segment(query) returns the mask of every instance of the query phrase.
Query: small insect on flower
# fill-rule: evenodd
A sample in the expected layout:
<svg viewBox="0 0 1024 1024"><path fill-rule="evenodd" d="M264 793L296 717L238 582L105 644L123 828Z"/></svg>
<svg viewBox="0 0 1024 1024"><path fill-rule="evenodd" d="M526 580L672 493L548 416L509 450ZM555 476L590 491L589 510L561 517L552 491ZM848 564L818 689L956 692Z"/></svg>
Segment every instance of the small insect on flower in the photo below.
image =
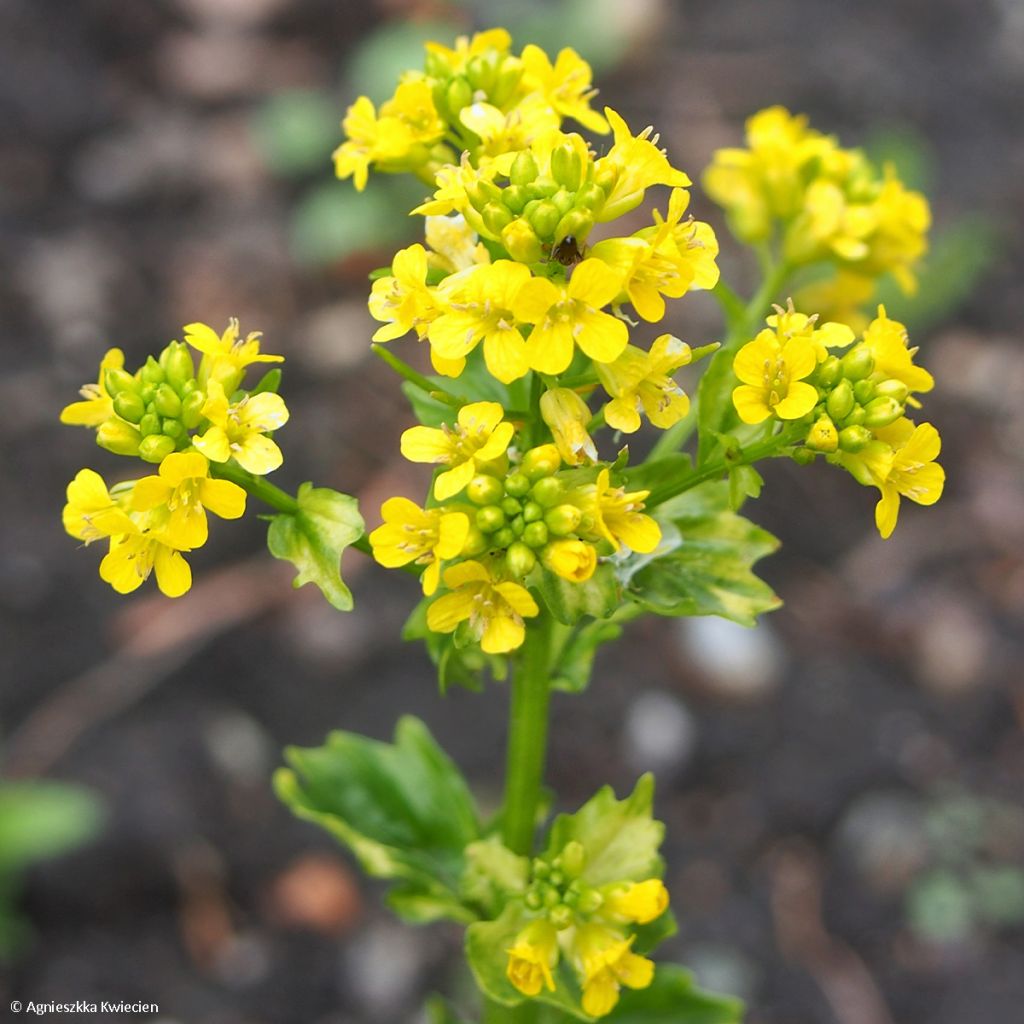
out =
<svg viewBox="0 0 1024 1024"><path fill-rule="evenodd" d="M552 246L550 254L550 259L566 267L570 267L582 261L584 257L584 249L573 235L568 235Z"/></svg>

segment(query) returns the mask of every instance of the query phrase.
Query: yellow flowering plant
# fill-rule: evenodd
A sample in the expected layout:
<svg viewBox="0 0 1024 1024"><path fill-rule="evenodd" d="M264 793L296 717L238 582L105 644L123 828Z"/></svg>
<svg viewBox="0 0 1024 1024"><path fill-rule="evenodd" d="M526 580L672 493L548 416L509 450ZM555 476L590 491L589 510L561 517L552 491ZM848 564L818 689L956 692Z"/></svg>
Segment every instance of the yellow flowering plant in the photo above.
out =
<svg viewBox="0 0 1024 1024"><path fill-rule="evenodd" d="M749 120L745 146L716 152L701 181L739 241L756 248L764 279L747 302L719 278L716 230L688 214L691 179L672 162L652 128L635 131L612 107L595 108L591 69L571 48L552 56L531 44L516 55L507 32L497 28L448 45L427 44L423 69L409 70L380 106L361 96L346 113L334 170L362 190L370 173L406 173L424 182L422 235L373 276L368 308L379 326L368 344L401 378L414 420L400 438L403 457L436 467L426 495L388 497L368 534L355 498L307 482L293 496L265 479L285 460L275 435L289 418L276 365L246 385L255 365L280 362L232 320L223 332L198 322L132 373L116 348L61 419L94 429L101 448L156 466L155 473L109 485L87 468L68 486L64 526L78 540L109 542L99 575L121 593L136 589L151 575L169 597L187 592L192 578L185 556L208 541L208 512L228 520L243 514L249 496L272 509L267 546L343 611L354 601L339 572L348 546L418 577L423 597L408 621L404 638L425 642L442 688L508 681L511 699L504 803L496 818L484 820L461 776L417 719L403 718L390 745L337 731L319 749L291 749L275 783L282 800L347 844L369 874L393 881L388 901L408 921L453 920L466 928L466 954L488 1022L691 1020L728 1024L741 1018L738 1001L698 991L684 968L657 962L650 954L674 928L649 775L623 801L604 788L575 813L557 816L540 838L549 695L586 689L596 651L640 615L717 615L748 625L780 601L752 569L778 542L739 513L763 485L754 463L773 457L832 464L879 493L875 525L889 538L903 498L928 506L943 493L939 432L918 415L934 378L918 364L906 328L871 299L887 274L909 293L927 243L929 204L898 177L778 106ZM695 346L657 328L670 304L699 289L711 292L725 313L722 337ZM398 352L408 336L427 344L432 374L419 371ZM675 376L691 365L703 371L696 386ZM644 427L654 442L630 447ZM457 1019L436 1006L436 1021Z"/></svg>

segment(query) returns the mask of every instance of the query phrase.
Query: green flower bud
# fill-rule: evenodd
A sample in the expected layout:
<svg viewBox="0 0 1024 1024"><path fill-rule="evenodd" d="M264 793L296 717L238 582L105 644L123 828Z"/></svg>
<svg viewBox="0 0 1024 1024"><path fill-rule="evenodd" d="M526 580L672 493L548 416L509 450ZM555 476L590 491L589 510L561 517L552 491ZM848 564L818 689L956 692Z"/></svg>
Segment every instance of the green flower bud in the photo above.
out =
<svg viewBox="0 0 1024 1024"><path fill-rule="evenodd" d="M445 104L453 120L457 120L459 112L465 107L471 104L473 99L472 88L465 78L460 76L452 79L448 84L445 94Z"/></svg>
<svg viewBox="0 0 1024 1024"><path fill-rule="evenodd" d="M580 528L583 532L590 533L594 532L595 526L595 520L593 515L588 512L584 512L580 522Z"/></svg>
<svg viewBox="0 0 1024 1024"><path fill-rule="evenodd" d="M903 382L893 378L880 381L875 387L875 394L879 396L891 397L901 404L905 404L909 394L909 389Z"/></svg>
<svg viewBox="0 0 1024 1024"><path fill-rule="evenodd" d="M521 471L532 481L536 482L542 477L550 476L557 472L561 465L561 458L556 446L551 444L536 447L526 452L522 460Z"/></svg>
<svg viewBox="0 0 1024 1024"><path fill-rule="evenodd" d="M544 509L536 500L529 500L524 504L522 513L525 523L530 524L539 520L543 517Z"/></svg>
<svg viewBox="0 0 1024 1024"><path fill-rule="evenodd" d="M538 175L539 171L535 158L529 150L519 151L513 162L509 174L509 179L512 186L525 186L534 182Z"/></svg>
<svg viewBox="0 0 1024 1024"><path fill-rule="evenodd" d="M573 504L564 503L548 511L545 516L544 521L547 525L550 532L556 536L566 536L572 533L579 527L582 514L579 508Z"/></svg>
<svg viewBox="0 0 1024 1024"><path fill-rule="evenodd" d="M572 909L563 903L560 903L550 909L547 916L549 922L557 931L562 931L571 926L574 922L574 915Z"/></svg>
<svg viewBox="0 0 1024 1024"><path fill-rule="evenodd" d="M891 397L884 396L873 399L865 408L864 426L868 427L880 428L890 425L903 415L904 409L902 405Z"/></svg>
<svg viewBox="0 0 1024 1024"><path fill-rule="evenodd" d="M158 414L154 411L149 411L141 419L139 423L139 430L143 436L158 434L162 433L162 426Z"/></svg>
<svg viewBox="0 0 1024 1024"><path fill-rule="evenodd" d="M484 208L481 215L486 228L496 235L500 235L502 229L512 221L513 215L503 203L492 203L487 204Z"/></svg>
<svg viewBox="0 0 1024 1024"><path fill-rule="evenodd" d="M427 50L425 54L425 59L424 68L427 75L432 78L447 79L451 73L451 69L446 62L442 55L433 51Z"/></svg>
<svg viewBox="0 0 1024 1024"><path fill-rule="evenodd" d="M826 403L827 412L835 420L841 420L851 412L855 404L855 398L853 389L849 381L843 377L829 394Z"/></svg>
<svg viewBox="0 0 1024 1024"><path fill-rule="evenodd" d="M115 413L123 419L134 424L138 424L145 413L145 404L139 394L129 390L123 390L116 395L113 400L113 406Z"/></svg>
<svg viewBox="0 0 1024 1024"><path fill-rule="evenodd" d="M548 911L553 910L560 902L560 896L556 889L548 887L545 891L543 897L543 904Z"/></svg>
<svg viewBox="0 0 1024 1024"><path fill-rule="evenodd" d="M561 215L567 213L573 206L575 197L573 193L569 192L564 189L561 189L551 197L551 200L558 209Z"/></svg>
<svg viewBox="0 0 1024 1024"><path fill-rule="evenodd" d="M139 430L123 421L115 419L111 419L100 425L97 430L96 440L99 445L112 453L120 455L133 456L138 454L142 436Z"/></svg>
<svg viewBox="0 0 1024 1024"><path fill-rule="evenodd" d="M830 354L818 367L815 374L815 379L820 386L827 388L834 387L843 376L843 368L840 359L836 356Z"/></svg>
<svg viewBox="0 0 1024 1024"><path fill-rule="evenodd" d="M843 427L854 425L861 425L865 422L866 414L864 407L860 406L855 406L851 412L843 421L841 425Z"/></svg>
<svg viewBox="0 0 1024 1024"><path fill-rule="evenodd" d="M577 208L568 211L559 221L555 229L554 237L557 242L571 236L575 238L579 244L586 239L595 224L593 214L585 210Z"/></svg>
<svg viewBox="0 0 1024 1024"><path fill-rule="evenodd" d="M489 93L494 82L497 69L494 55L488 54L479 54L471 59L466 66L466 77L470 86L475 90L480 90Z"/></svg>
<svg viewBox="0 0 1024 1024"><path fill-rule="evenodd" d="M182 407L181 400L170 384L164 383L159 386L154 397L154 404L157 413L164 417L176 418L180 414Z"/></svg>
<svg viewBox="0 0 1024 1024"><path fill-rule="evenodd" d="M521 513L522 509L521 503L513 497L509 496L501 500L500 506L507 517L511 518Z"/></svg>
<svg viewBox="0 0 1024 1024"><path fill-rule="evenodd" d="M142 380L148 383L156 385L164 382L165 378L164 370L153 356L149 356L145 364L140 371Z"/></svg>
<svg viewBox="0 0 1024 1024"><path fill-rule="evenodd" d="M516 537L521 537L526 525L522 514L518 514L511 519L509 524Z"/></svg>
<svg viewBox="0 0 1024 1024"><path fill-rule="evenodd" d="M506 526L494 533L492 537L492 543L495 548L506 549L516 541L516 536L510 527Z"/></svg>
<svg viewBox="0 0 1024 1024"><path fill-rule="evenodd" d="M475 520L477 526L484 534L492 534L505 526L506 518L501 508L496 505L489 505L477 510Z"/></svg>
<svg viewBox="0 0 1024 1024"><path fill-rule="evenodd" d="M497 505L501 500L504 494L504 489L500 480L493 476L480 474L472 478L466 489L466 495L470 501L479 506L488 506Z"/></svg>
<svg viewBox="0 0 1024 1024"><path fill-rule="evenodd" d="M540 238L546 238L551 237L562 216L558 208L553 201L547 199L541 201L529 216L530 223Z"/></svg>
<svg viewBox="0 0 1024 1024"><path fill-rule="evenodd" d="M585 861L585 850L580 842L572 839L562 850L560 856L563 869L570 878L578 878L583 868Z"/></svg>
<svg viewBox="0 0 1024 1024"><path fill-rule="evenodd" d="M523 473L519 472L515 472L506 478L504 488L506 493L513 497L520 498L525 496L529 492L531 485L529 478Z"/></svg>
<svg viewBox="0 0 1024 1024"><path fill-rule="evenodd" d="M827 415L823 415L813 424L808 433L805 443L808 448L815 451L826 453L834 452L838 446L838 432L833 422Z"/></svg>
<svg viewBox="0 0 1024 1024"><path fill-rule="evenodd" d="M597 912L603 904L604 898L598 890L590 888L584 891L581 895L577 903L577 907L579 912L585 915L589 915Z"/></svg>
<svg viewBox="0 0 1024 1024"><path fill-rule="evenodd" d="M527 524L524 529L522 536L523 542L531 548L536 549L544 547L549 542L549 533L547 525L542 521L535 521Z"/></svg>
<svg viewBox="0 0 1024 1024"><path fill-rule="evenodd" d="M501 242L515 261L526 263L538 262L543 256L543 251L539 238L528 222L521 218L516 218L501 231Z"/></svg>
<svg viewBox="0 0 1024 1024"><path fill-rule="evenodd" d="M489 98L495 106L503 107L512 96L521 81L524 71L523 63L517 58L508 56L503 60L489 92Z"/></svg>
<svg viewBox="0 0 1024 1024"><path fill-rule="evenodd" d="M188 429L196 429L203 417L202 412L206 399L204 392L197 390L188 394L183 401L180 418L184 426Z"/></svg>
<svg viewBox="0 0 1024 1024"><path fill-rule="evenodd" d="M521 213L528 199L524 188L518 185L509 185L502 190L502 203L511 213L516 214Z"/></svg>
<svg viewBox="0 0 1024 1024"><path fill-rule="evenodd" d="M535 889L530 888L524 897L524 903L528 909L535 911L540 910L543 905L543 900L539 892Z"/></svg>
<svg viewBox="0 0 1024 1024"><path fill-rule="evenodd" d="M466 185L465 190L472 206L480 213L488 203L501 203L501 190L491 182L479 178Z"/></svg>
<svg viewBox="0 0 1024 1024"><path fill-rule="evenodd" d="M809 448L801 447L797 447L791 451L790 455L794 462L800 465L808 465L814 462L816 453Z"/></svg>
<svg viewBox="0 0 1024 1024"><path fill-rule="evenodd" d="M874 360L869 350L858 345L843 356L841 360L843 375L852 381L858 381L870 375L874 368Z"/></svg>
<svg viewBox="0 0 1024 1024"><path fill-rule="evenodd" d="M161 433L171 438L177 442L185 437L187 432L182 424L179 420L172 418L163 418L161 425Z"/></svg>
<svg viewBox="0 0 1024 1024"><path fill-rule="evenodd" d="M179 391L195 374L194 362L188 346L180 342L173 342L166 347L161 355L160 362L165 371L167 382Z"/></svg>
<svg viewBox="0 0 1024 1024"><path fill-rule="evenodd" d="M108 394L115 397L123 391L139 392L140 385L136 378L122 369L112 368L106 371L104 375L104 385Z"/></svg>
<svg viewBox="0 0 1024 1024"><path fill-rule="evenodd" d="M479 528L474 525L471 525L468 532L467 537L460 555L464 557L471 558L481 554L487 550L488 544L487 538Z"/></svg>
<svg viewBox="0 0 1024 1024"><path fill-rule="evenodd" d="M869 380L863 379L856 382L853 389L856 400L859 404L866 404L875 396L875 385Z"/></svg>
<svg viewBox="0 0 1024 1024"><path fill-rule="evenodd" d="M536 564L536 556L533 550L520 540L510 545L505 556L507 568L514 577L522 578L529 574Z"/></svg>
<svg viewBox="0 0 1024 1024"><path fill-rule="evenodd" d="M175 451L176 445L174 440L162 434L154 434L144 438L139 445L138 456L147 462L158 464Z"/></svg>
<svg viewBox="0 0 1024 1024"><path fill-rule="evenodd" d="M559 185L553 178L546 176L542 176L537 178L526 187L527 194L531 200L542 200L547 199L554 195L559 189Z"/></svg>
<svg viewBox="0 0 1024 1024"><path fill-rule="evenodd" d="M552 507L562 500L564 490L560 481L552 477L543 477L531 488L531 495L533 502L545 509Z"/></svg>
<svg viewBox="0 0 1024 1024"><path fill-rule="evenodd" d="M605 163L594 171L594 183L601 189L606 197L618 180L618 170L611 164Z"/></svg>
<svg viewBox="0 0 1024 1024"><path fill-rule="evenodd" d="M854 426L846 427L840 431L838 440L839 448L845 452L854 453L863 449L872 439L872 434L865 426Z"/></svg>
<svg viewBox="0 0 1024 1024"><path fill-rule="evenodd" d="M569 142L564 142L554 148L551 154L551 173L556 182L569 191L574 192L582 185L584 170L583 163L577 149Z"/></svg>
<svg viewBox="0 0 1024 1024"><path fill-rule="evenodd" d="M605 202L605 193L595 182L589 182L576 192L575 206L580 209L588 211L593 214L599 211Z"/></svg>

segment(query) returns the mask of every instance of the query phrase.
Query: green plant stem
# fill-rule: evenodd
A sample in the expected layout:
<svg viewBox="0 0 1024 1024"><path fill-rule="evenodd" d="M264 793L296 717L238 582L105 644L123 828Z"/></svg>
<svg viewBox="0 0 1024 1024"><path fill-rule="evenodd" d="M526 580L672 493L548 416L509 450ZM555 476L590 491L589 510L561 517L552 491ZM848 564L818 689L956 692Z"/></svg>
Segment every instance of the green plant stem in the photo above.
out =
<svg viewBox="0 0 1024 1024"><path fill-rule="evenodd" d="M263 478L250 473L234 462L220 463L210 462L210 476L232 482L243 488L251 496L282 513L294 514L299 510L299 504L295 497ZM368 555L372 555L372 549L365 533L350 546Z"/></svg>
<svg viewBox="0 0 1024 1024"><path fill-rule="evenodd" d="M512 681L503 823L504 844L517 854L529 856L532 852L546 755L550 685L548 675L551 641L551 622L543 612L537 619L531 620Z"/></svg>
<svg viewBox="0 0 1024 1024"><path fill-rule="evenodd" d="M742 448L713 461L700 469L681 478L654 489L644 503L648 510L709 480L716 479L730 469L780 454L787 447L800 439L806 432L806 426L786 428L761 442Z"/></svg>
<svg viewBox="0 0 1024 1024"><path fill-rule="evenodd" d="M403 378L437 400L457 408L465 404L465 400L451 393L414 369L382 345L375 344L370 347L377 356Z"/></svg>

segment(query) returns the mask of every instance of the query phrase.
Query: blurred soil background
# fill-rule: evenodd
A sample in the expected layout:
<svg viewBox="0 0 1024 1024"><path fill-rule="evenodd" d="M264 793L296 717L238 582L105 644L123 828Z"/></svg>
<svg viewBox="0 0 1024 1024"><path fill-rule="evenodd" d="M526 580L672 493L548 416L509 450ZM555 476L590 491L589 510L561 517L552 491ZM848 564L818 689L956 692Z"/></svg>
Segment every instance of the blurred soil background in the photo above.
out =
<svg viewBox="0 0 1024 1024"><path fill-rule="evenodd" d="M642 622L600 660L588 695L556 698L549 780L570 809L608 780L621 791L645 768L657 770L670 884L681 929L663 953L692 965L705 985L745 996L751 1024L945 1024L1019 1020L1024 999L1024 630L1024 243L1024 4L1019 0L878 0L841 6L810 0L446 3L440 0L0 0L0 414L3 532L0 544L0 750L7 776L72 780L103 799L106 821L90 843L25 874L15 904L27 930L0 975L0 1000L122 999L158 1002L164 1024L391 1024L417 1020L427 991L469 996L454 929L409 929L393 918L325 835L293 818L273 799L268 780L285 744L314 745L334 726L386 737L402 711L421 715L491 807L499 798L505 689L438 696L424 652L396 639L417 588L352 551L344 559L357 610L341 616L265 554L261 521L216 525L188 597L172 604L148 589L122 600L96 577L97 552L79 551L59 526L64 485L83 464L114 475L124 466L56 418L114 343L136 364L194 320L264 330L267 350L287 355L284 390L293 418L279 437L287 459L274 481L292 489L307 478L359 495L371 526L384 496L422 493L423 479L398 459L398 435L412 420L390 371L370 355L366 279L418 226L400 214L423 189L379 178L362 197L332 177L329 157L345 107L362 90L382 100L400 67L419 64L419 39L500 23L552 50L570 42L594 61L602 96L638 127L653 121L676 164L696 178L716 147L739 143L744 116L774 101L808 113L816 126L893 161L934 199L936 245L918 298L890 300L939 383L927 406L945 441L948 493L931 511L906 505L894 540L882 543L872 527L873 495L830 468L771 464L764 497L747 512L784 542L760 568L787 603L753 632L715 620ZM694 344L714 338L721 325L706 295L675 302L669 327ZM751 268L697 187L692 209L719 229L725 278L749 287Z"/></svg>

